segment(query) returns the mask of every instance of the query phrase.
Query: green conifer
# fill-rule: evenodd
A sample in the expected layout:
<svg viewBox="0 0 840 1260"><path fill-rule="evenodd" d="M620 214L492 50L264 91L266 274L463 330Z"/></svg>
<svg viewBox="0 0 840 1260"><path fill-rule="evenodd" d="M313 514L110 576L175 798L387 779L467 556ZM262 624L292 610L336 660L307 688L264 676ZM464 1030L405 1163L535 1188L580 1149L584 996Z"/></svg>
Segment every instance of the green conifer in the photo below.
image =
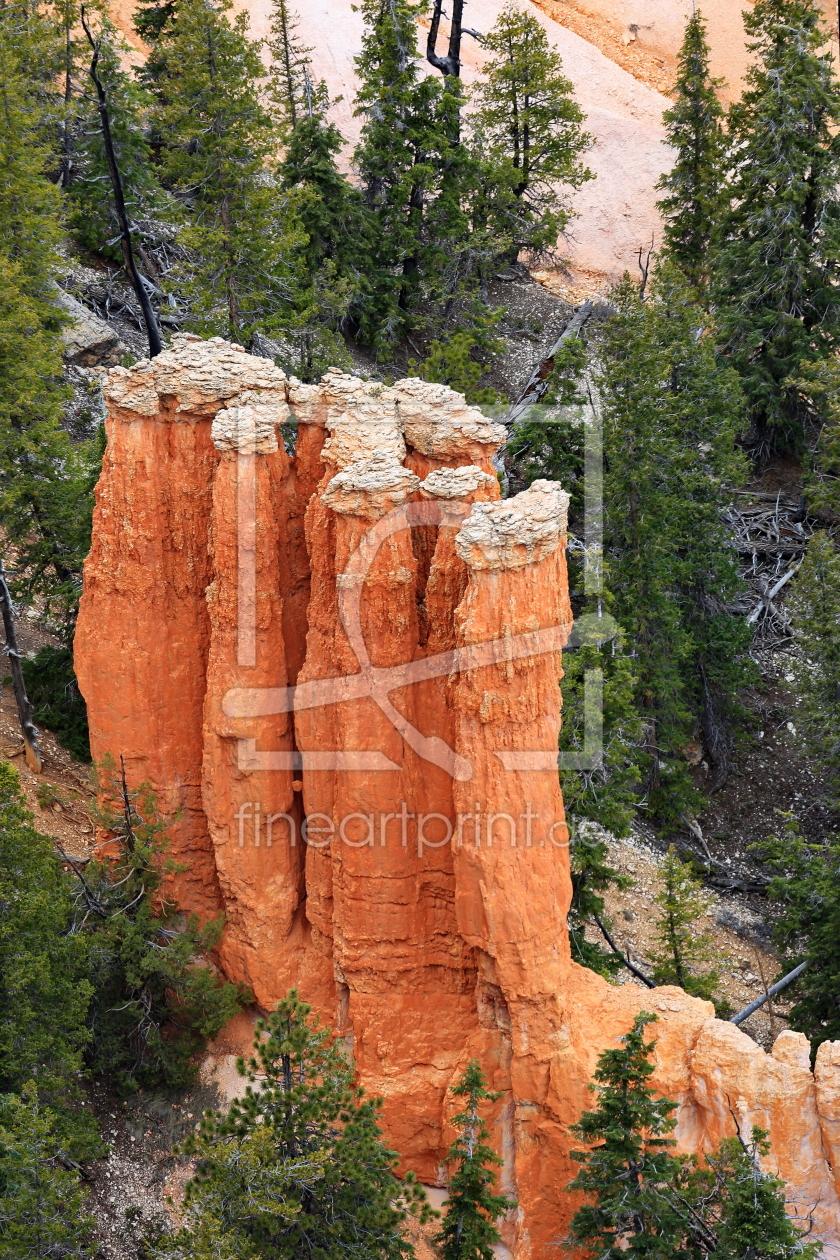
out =
<svg viewBox="0 0 840 1260"><path fill-rule="evenodd" d="M674 1102L655 1096L647 1081L654 1070L648 1059L656 1043L644 1041L645 1028L657 1017L641 1011L630 1032L621 1038L621 1048L602 1051L590 1088L599 1094L596 1109L586 1112L570 1131L590 1149L571 1152L572 1158L583 1166L566 1188L592 1196L592 1201L577 1209L569 1228L569 1247L587 1247L587 1254L596 1260L671 1260L685 1254L680 1248L686 1233L685 1222L671 1191L687 1176L687 1162L671 1154Z"/></svg>
<svg viewBox="0 0 840 1260"><path fill-rule="evenodd" d="M119 774L109 760L100 769L99 788L108 803L99 815L100 826L113 835L117 854L90 862L76 882L73 932L86 942L89 972L94 988L89 1020L92 1035L86 1056L94 1072L107 1072L109 1081L127 1094L144 1085L184 1086L195 1078L196 1056L250 996L243 987L221 980L214 968L195 965L217 946L224 925L221 919L200 923L194 914L185 920L163 891L163 876L179 869L166 855L168 819L161 816L148 783L131 789L126 782L124 765Z"/></svg>
<svg viewBox="0 0 840 1260"><path fill-rule="evenodd" d="M806 1230L799 1229L786 1210L785 1183L778 1177L761 1169L760 1157L771 1153L766 1131L754 1126L749 1144L739 1137L725 1139L708 1159L709 1168L722 1189L721 1201L714 1227L716 1239L713 1255L721 1260L814 1260L822 1251L821 1241L805 1241Z"/></svg>
<svg viewBox="0 0 840 1260"><path fill-rule="evenodd" d="M610 568L615 617L626 632L639 682L639 699L649 752L647 788L653 810L674 819L696 803L684 763L676 759L699 719L718 783L726 774L729 725L737 711L734 698L748 671L749 628L726 609L740 587L736 558L720 516L731 489L744 477L744 458L734 445L741 421L741 398L736 374L718 360L704 319L680 274L666 261L660 265L646 301L627 280L612 293L618 312L604 327L600 386L603 398L605 469L605 549Z"/></svg>
<svg viewBox="0 0 840 1260"><path fill-rule="evenodd" d="M450 146L439 118L442 89L436 78L420 76L418 66L416 20L419 9L408 0L364 0L360 7L365 23L361 55L355 60L360 84L356 99L356 115L362 118L361 136L353 160L366 206L371 217L371 252L367 260L368 282L358 302L356 317L362 342L382 349L397 340L405 329L409 313L416 306L430 263L425 230L428 203L434 193L441 166L446 164Z"/></svg>
<svg viewBox="0 0 840 1260"><path fill-rule="evenodd" d="M510 262L524 249L536 254L552 249L571 215L562 189L577 188L592 176L579 159L593 139L582 130L583 113L575 101L571 82L563 75L560 57L551 47L544 28L535 16L509 3L482 44L489 57L484 69L485 79L474 89L477 107L473 121L477 144L485 167L482 176L485 210Z"/></svg>
<svg viewBox="0 0 840 1260"><path fill-rule="evenodd" d="M602 893L613 887L622 890L632 887L633 881L609 864L609 854L606 840L601 832L585 819L571 819L570 826L571 837L570 854L572 897L567 917L572 959L609 979L622 970L623 962L614 951L586 938L586 928L598 918L609 928Z"/></svg>
<svg viewBox="0 0 840 1260"><path fill-rule="evenodd" d="M97 1253L98 1248L92 1237L93 1221L84 1211L83 1195L77 1175L66 1167L68 1148L55 1129L52 1113L39 1103L37 1089L30 1081L20 1095L0 1093L0 1260L22 1260L30 1257L48 1260L85 1260Z"/></svg>
<svg viewBox="0 0 840 1260"><path fill-rule="evenodd" d="M472 1059L451 1092L464 1100L464 1109L452 1118L452 1123L460 1132L447 1153L447 1164L455 1169L448 1181L443 1223L435 1239L442 1260L493 1260L493 1246L501 1240L495 1221L516 1206L511 1199L495 1193L496 1174L494 1166L499 1167L503 1162L488 1143L489 1133L480 1114L480 1103L497 1101L502 1095L488 1090L485 1076L477 1060Z"/></svg>
<svg viewBox="0 0 840 1260"><path fill-rule="evenodd" d="M725 204L725 166L726 142L723 127L724 112L717 95L724 81L710 76L706 25L698 9L688 20L678 60L678 72L674 90L675 102L663 115L667 138L677 155L671 171L656 185L667 194L657 205L665 220L664 240L669 256L693 285L700 287L708 280L712 240Z"/></svg>
<svg viewBox="0 0 840 1260"><path fill-rule="evenodd" d="M257 327L270 333L288 309L296 279L291 256L302 239L292 200L269 175L269 162L276 154L278 137L270 115L259 97L265 74L257 45L249 39L247 14L228 20L229 1L183 0L157 45L166 56L165 91L156 108L157 127L167 143L161 152L161 173L184 203L189 215L179 237L189 256L174 273L190 303L189 326L202 333L217 333L244 344Z"/></svg>
<svg viewBox="0 0 840 1260"><path fill-rule="evenodd" d="M87 961L83 942L67 934L71 924L71 886L50 840L36 832L21 790L18 774L8 762L0 762L0 927L0 1093L21 1092L28 1082L35 1082L42 1104L58 1114L59 1131L76 1158L91 1154L96 1147L95 1127L73 1116L83 1052L90 1038L85 1023L93 988L86 977Z"/></svg>
<svg viewBox="0 0 840 1260"><path fill-rule="evenodd" d="M827 358L840 342L840 309L835 299L840 255L840 146L836 137L840 118L840 90L817 0L762 0L743 18L755 60L747 71L747 90L730 115L731 208L722 225L714 285L720 344L741 375L756 439L765 450L771 441L791 444L800 440L805 412L794 379L802 362Z"/></svg>
<svg viewBox="0 0 840 1260"><path fill-rule="evenodd" d="M145 235L141 225L145 216L162 212L163 193L155 176L151 148L145 130L153 99L122 66L127 46L108 21L99 34L100 52L97 72L106 89L110 131L134 236L142 243ZM95 101L87 99L79 105L73 178L69 188L70 208L69 222L83 247L122 263L123 259L118 242L120 231L114 208L113 193L104 146L101 120ZM87 45L88 65L92 51Z"/></svg>
<svg viewBox="0 0 840 1260"><path fill-rule="evenodd" d="M63 235L61 195L59 188L47 177L54 163L55 133L58 120L55 97L44 89L43 79L55 67L55 30L39 10L26 4L12 4L0 7L0 249L7 260L17 268L17 286L36 307L37 315L56 329L62 322L54 287Z"/></svg>
<svg viewBox="0 0 840 1260"><path fill-rule="evenodd" d="M269 94L284 129L291 134L300 122L311 114L312 106L322 106L325 85L312 83L309 71L309 55L314 49L302 45L295 35L299 22L297 14L292 11L287 0L273 0L270 33L266 46L271 55L271 74L269 82Z"/></svg>
<svg viewBox="0 0 840 1260"><path fill-rule="evenodd" d="M662 913L656 928L651 956L653 964L652 978L659 984L677 985L691 995L711 1000L720 980L719 972L715 968L700 970L718 958L712 934L699 929L698 920L709 913L714 899L703 891L701 882L681 859L675 847L671 845L660 867L662 886L654 898Z"/></svg>
<svg viewBox="0 0 840 1260"><path fill-rule="evenodd" d="M783 830L755 848L773 872L767 895L781 908L774 923L773 938L784 958L784 973L805 960L808 965L791 990L794 1000L788 1017L791 1027L808 1035L814 1049L823 1041L840 1038L840 846L840 836L833 831L816 842L809 842L802 835L798 821L793 814L782 814Z"/></svg>
<svg viewBox="0 0 840 1260"><path fill-rule="evenodd" d="M789 605L796 635L801 651L795 666L799 702L796 712L796 724L804 737L810 754L826 779L832 793L834 808L840 807L840 560L830 534L819 530L810 539L804 559L793 582Z"/></svg>
<svg viewBox="0 0 840 1260"><path fill-rule="evenodd" d="M46 599L47 610L63 620L66 635L71 637L81 589L81 568L89 546L94 487L102 449L96 440L73 444L62 426L63 408L67 394L62 375L61 341L56 331L48 326L53 316L42 317L46 305L30 292L46 285L48 276L33 277L33 269L9 261L0 253L0 522L9 541L17 547L15 593L28 598L38 594ZM50 296L46 311L55 310Z"/></svg>
<svg viewBox="0 0 840 1260"><path fill-rule="evenodd" d="M414 1253L403 1232L407 1211L429 1214L424 1194L410 1175L400 1183L393 1175L397 1157L381 1143L377 1119L378 1105L352 1084L352 1070L340 1048L293 989L269 1016L257 1023L253 1057L239 1063L239 1072L250 1081L243 1098L234 1101L226 1115L207 1111L199 1130L184 1143L183 1152L198 1158L198 1174L187 1187L185 1225L157 1254L161 1257L247 1256L251 1260L344 1260L350 1253L362 1260L400 1260Z"/></svg>

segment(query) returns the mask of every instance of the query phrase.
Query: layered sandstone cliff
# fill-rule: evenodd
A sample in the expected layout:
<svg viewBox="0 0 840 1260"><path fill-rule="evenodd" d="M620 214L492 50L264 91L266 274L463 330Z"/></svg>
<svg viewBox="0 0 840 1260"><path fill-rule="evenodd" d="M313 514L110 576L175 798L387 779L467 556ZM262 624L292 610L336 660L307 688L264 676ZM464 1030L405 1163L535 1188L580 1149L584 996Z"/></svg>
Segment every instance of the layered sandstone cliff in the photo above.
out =
<svg viewBox="0 0 840 1260"><path fill-rule="evenodd" d="M150 780L165 805L183 812L173 831L173 855L188 868L174 880L183 908L227 917L220 963L268 1008L294 983L344 1039L364 1086L383 1097L387 1137L425 1181L440 1182L449 1133L447 1089L470 1056L479 1057L502 1096L493 1121L507 1189L520 1203L505 1232L517 1260L549 1257L575 1205L563 1189L573 1174L568 1129L590 1100L586 1087L600 1050L616 1041L643 1006L659 1015L656 1084L680 1105L678 1137L688 1150L707 1150L738 1121L770 1129L774 1158L801 1204L813 1204L824 1235L840 1230L840 1045L823 1045L812 1075L804 1037L783 1033L769 1057L736 1027L714 1020L712 1007L675 989L615 988L570 961L565 923L569 894L567 837L556 767L561 649L571 627L563 547L567 495L550 481L502 502L491 459L504 433L445 387L404 380L390 387L335 372L317 386L301 385L235 346L180 335L165 354L108 377L108 441L76 641L77 671L89 711L94 757L124 755L131 778Z"/></svg>

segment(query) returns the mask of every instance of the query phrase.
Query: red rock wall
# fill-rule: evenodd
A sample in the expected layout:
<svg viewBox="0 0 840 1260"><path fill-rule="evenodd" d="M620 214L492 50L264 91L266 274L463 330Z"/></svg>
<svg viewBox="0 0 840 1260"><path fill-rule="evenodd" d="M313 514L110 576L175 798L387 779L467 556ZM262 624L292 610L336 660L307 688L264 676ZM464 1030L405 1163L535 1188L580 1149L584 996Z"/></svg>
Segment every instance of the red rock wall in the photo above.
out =
<svg viewBox="0 0 840 1260"><path fill-rule="evenodd" d="M517 1260L551 1257L575 1204L563 1188L574 1174L567 1128L590 1102L586 1086L600 1051L625 1032L641 1007L658 1013L657 1085L680 1104L678 1137L687 1149L706 1150L732 1128L732 1114L771 1129L774 1159L802 1202L813 1202L827 1238L840 1222L835 1173L840 1157L840 1046L823 1046L812 1075L803 1038L783 1033L771 1056L681 990L614 987L570 961L565 918L570 892L567 839L556 766L562 647L571 622L563 549L567 496L549 481L502 502L491 459L503 433L448 389L412 380L387 387L335 372L316 387L285 380L277 368L225 343L181 337L158 359L109 374L108 440L76 644L77 670L89 709L94 757L125 754L131 778L149 778L164 803L185 810L173 833L175 856L189 867L174 883L184 909L227 915L220 959L229 976L251 983L260 1006L269 1007L294 983L345 1040L364 1086L383 1098L387 1137L425 1181L442 1181L451 1082L474 1054L503 1095L492 1116L506 1190L519 1201L504 1234ZM277 432L291 411L298 423L294 457L288 458Z"/></svg>

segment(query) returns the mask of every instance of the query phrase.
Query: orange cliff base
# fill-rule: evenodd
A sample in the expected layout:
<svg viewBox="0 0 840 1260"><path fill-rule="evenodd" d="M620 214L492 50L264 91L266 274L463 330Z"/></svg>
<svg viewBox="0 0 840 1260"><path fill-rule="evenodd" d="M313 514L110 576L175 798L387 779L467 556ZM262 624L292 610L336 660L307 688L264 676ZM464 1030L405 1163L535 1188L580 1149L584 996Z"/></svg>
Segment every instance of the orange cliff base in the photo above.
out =
<svg viewBox="0 0 840 1260"><path fill-rule="evenodd" d="M251 984L260 1007L270 1008L293 984L344 1040L364 1087L383 1098L386 1137L424 1181L442 1184L452 1102L446 1090L473 1055L503 1095L492 1116L504 1190L518 1201L503 1234L516 1260L552 1258L576 1203L564 1188L574 1174L569 1127L591 1102L587 1087L600 1050L615 1044L641 1008L658 1014L655 1084L679 1105L677 1136L685 1150L706 1151L738 1123L770 1129L773 1161L826 1239L840 1234L840 1042L822 1045L812 1074L804 1037L783 1032L769 1056L707 1004L672 988L615 987L570 961L565 919L570 893L567 833L556 767L562 649L571 625L565 562L566 493L545 480L502 502L492 460L505 433L447 388L410 379L389 387L331 371L319 385L303 385L235 345L180 334L159 358L109 372L107 442L76 640L76 668L88 709L94 759L123 754L132 781L149 780L165 808L182 812L172 831L173 856L187 868L172 881L184 910L227 916L220 960L229 977Z"/></svg>

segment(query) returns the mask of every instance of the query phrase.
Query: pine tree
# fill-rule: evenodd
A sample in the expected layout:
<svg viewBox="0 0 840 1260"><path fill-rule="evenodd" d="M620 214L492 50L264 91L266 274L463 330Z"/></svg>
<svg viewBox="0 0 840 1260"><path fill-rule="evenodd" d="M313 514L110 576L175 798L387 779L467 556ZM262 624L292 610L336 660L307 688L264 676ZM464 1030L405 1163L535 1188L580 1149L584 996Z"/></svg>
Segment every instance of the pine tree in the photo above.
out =
<svg viewBox="0 0 840 1260"><path fill-rule="evenodd" d="M586 939L586 927L599 918L609 928L602 893L613 887L622 890L632 887L633 881L610 865L607 844L602 832L588 820L572 819L570 853L572 896L567 918L572 959L609 979L622 970L623 962L614 951Z"/></svg>
<svg viewBox="0 0 840 1260"><path fill-rule="evenodd" d="M84 1211L82 1191L77 1175L66 1168L68 1148L55 1130L52 1114L39 1103L37 1090L31 1082L24 1087L22 1095L0 1094L0 1260L20 1260L30 1257L48 1260L83 1260L97 1253L98 1249L91 1236L94 1222Z"/></svg>
<svg viewBox="0 0 840 1260"><path fill-rule="evenodd" d="M827 360L804 363L794 384L803 396L804 405L818 417L821 423L819 435L808 452L805 463L805 493L810 507L817 514L824 514L829 517L840 512L840 363L833 357Z"/></svg>
<svg viewBox="0 0 840 1260"><path fill-rule="evenodd" d="M36 832L22 793L18 775L8 762L0 762L0 973L0 1093L21 1092L29 1081L39 1090L42 1108L51 1108L66 1146L77 1158L92 1154L97 1145L95 1127L74 1112L83 1052L89 1039L85 1021L93 989L86 977L87 963L83 942L67 934L71 923L71 886L49 839Z"/></svg>
<svg viewBox="0 0 840 1260"><path fill-rule="evenodd" d="M680 1249L687 1232L684 1216L673 1192L690 1174L689 1162L669 1153L675 1142L667 1136L676 1126L672 1115L677 1103L655 1096L647 1081L654 1070L648 1059L656 1043L644 1041L645 1028L657 1017L641 1011L630 1032L621 1038L621 1048L602 1051L591 1087L598 1095L598 1107L584 1114L570 1132L589 1146L587 1151L571 1151L572 1158L583 1166L566 1189L585 1193L594 1199L577 1210L569 1228L569 1246L585 1246L593 1260L627 1260L640 1256L648 1260L671 1260L687 1254Z"/></svg>
<svg viewBox="0 0 840 1260"><path fill-rule="evenodd" d="M724 81L710 76L706 25L699 10L695 10L687 23L683 42L678 59L678 72L674 90L675 102L663 115L668 141L677 154L673 169L656 185L667 194L657 205L665 220L664 242L669 256L692 284L700 288L708 279L711 261L712 240L725 204L725 164L726 144L723 126L724 112L717 95Z"/></svg>
<svg viewBox="0 0 840 1260"><path fill-rule="evenodd" d="M802 564L792 584L793 588L788 602L801 651L795 666L799 702L796 715L797 723L805 737L809 753L824 775L832 793L834 808L840 806L840 560L831 537L826 531L817 531L810 540Z"/></svg>
<svg viewBox="0 0 840 1260"><path fill-rule="evenodd" d="M63 233L60 189L47 177L54 163L54 146L58 115L54 95L45 89L44 79L57 69L55 31L42 12L21 3L0 7L0 248L6 260L17 268L17 286L35 307L38 317L56 329L63 322L54 295L54 278L58 267Z"/></svg>
<svg viewBox="0 0 840 1260"><path fill-rule="evenodd" d="M250 996L243 987L221 980L213 968L195 965L217 946L224 925L220 918L200 924L195 914L185 921L163 890L163 876L178 869L166 856L168 820L160 815L148 783L129 789L123 765L120 774L109 760L100 768L99 789L109 804L99 815L99 824L114 837L115 855L90 862L83 873L77 872L73 932L86 942L89 972L94 988L89 1017L91 1036L86 1059L95 1072L107 1072L110 1082L126 1093L151 1085L183 1086L195 1078L196 1056Z"/></svg>
<svg viewBox="0 0 840 1260"><path fill-rule="evenodd" d="M94 486L102 450L96 441L73 444L61 424L67 391L62 378L61 341L56 331L45 324L43 302L30 295L33 285L32 269L10 262L0 254L0 522L8 539L17 548L15 592L26 599L38 595L46 599L46 610L63 619L65 635L71 637L81 589L81 567L89 546Z"/></svg>
<svg viewBox="0 0 840 1260"><path fill-rule="evenodd" d="M717 960L713 936L699 929L697 921L710 911L714 899L704 892L701 884L671 845L660 867L662 887L654 898L662 913L656 928L651 958L654 966L652 976L656 983L677 985L691 995L711 1000L720 980L719 972L715 969L699 970L707 964Z"/></svg>
<svg viewBox="0 0 840 1260"><path fill-rule="evenodd" d="M314 49L302 45L295 36L299 22L297 14L292 12L287 0L273 0L270 38L265 42L272 59L272 72L269 83L269 94L285 130L292 134L300 121L310 115L314 94L316 107L322 103L324 85L320 85L322 98L318 100L318 89L312 84L309 72L309 55Z"/></svg>
<svg viewBox="0 0 840 1260"><path fill-rule="evenodd" d="M814 1050L822 1041L840 1038L840 853L840 836L835 832L828 833L818 842L809 842L802 836L798 821L793 814L782 814L783 830L755 848L773 872L767 895L780 906L780 912L774 923L773 938L783 955L785 973L806 960L807 968L794 983L794 1001L788 1017L790 1026L810 1037Z"/></svg>
<svg viewBox="0 0 840 1260"><path fill-rule="evenodd" d="M472 1059L451 1092L465 1101L464 1110L452 1118L452 1123L460 1132L447 1153L447 1165L456 1167L448 1181L443 1224L435 1239L442 1260L493 1260L493 1246L501 1240L495 1222L516 1205L507 1197L495 1193L496 1173L493 1166L501 1166L503 1161L488 1144L489 1133L480 1114L480 1103L497 1101L502 1095L488 1090L485 1076L477 1060Z"/></svg>
<svg viewBox="0 0 840 1260"><path fill-rule="evenodd" d="M835 76L821 9L815 0L760 0L744 19L755 61L747 71L747 91L730 113L732 207L722 224L714 287L721 346L741 376L756 438L765 450L770 440L789 445L800 441L804 414L801 395L793 382L803 361L828 358L840 341L840 313L835 297L840 257L840 202L836 196L840 173L840 85Z"/></svg>
<svg viewBox="0 0 840 1260"><path fill-rule="evenodd" d="M99 35L100 54L97 72L106 88L110 129L128 211L135 235L142 244L144 234L138 220L163 210L163 194L154 172L151 148L146 133L146 123L153 99L123 67L122 61L127 47L107 21ZM102 121L94 99L87 95L79 105L73 177L69 187L70 207L69 221L78 240L84 247L121 263L123 259L118 244L120 228L115 214L113 192L103 140ZM92 50L87 45L87 62L89 67ZM87 66L79 74L87 78Z"/></svg>
<svg viewBox="0 0 840 1260"><path fill-rule="evenodd" d="M156 108L156 123L167 144L161 151L161 176L170 183L190 213L179 238L190 256L174 272L191 304L189 326L202 333L219 333L243 344L257 326L269 333L290 303L296 280L290 257L302 238L292 202L269 175L269 162L275 155L279 136L259 95L265 75L257 46L247 37L248 16L241 14L231 23L226 16L230 1L181 0L174 21L166 27L157 47L165 54L166 74L158 86L162 96Z"/></svg>
<svg viewBox="0 0 840 1260"><path fill-rule="evenodd" d="M450 145L438 119L443 89L435 79L419 75L416 42L417 7L408 0L364 0L360 7L365 23L361 55L355 60L360 84L356 99L356 115L363 119L359 143L353 158L365 204L371 217L371 251L367 261L369 280L358 302L356 316L362 343L382 349L396 341L406 328L409 313L417 305L423 277L432 269L425 230L427 208L436 188L440 167L448 162Z"/></svg>
<svg viewBox="0 0 840 1260"><path fill-rule="evenodd" d="M726 777L729 727L737 711L735 696L748 674L749 629L726 608L740 587L735 554L720 516L731 488L744 477L744 460L734 443L741 423L741 397L735 372L718 361L705 317L693 303L685 282L667 261L660 265L645 301L626 280L612 294L618 313L604 326L600 388L603 396L605 468L605 545L615 600L614 613L633 649L649 760L646 786L653 811L672 818L695 808L696 798L683 762L676 760L699 719L717 783Z"/></svg>
<svg viewBox="0 0 840 1260"><path fill-rule="evenodd" d="M768 1155L770 1148L765 1131L754 1125L749 1144L741 1136L725 1139L708 1159L708 1164L722 1191L714 1225L716 1243L713 1254L723 1260L814 1260L822 1252L822 1242L804 1242L805 1231L799 1229L787 1213L784 1181L761 1168L760 1157Z"/></svg>
<svg viewBox="0 0 840 1260"><path fill-rule="evenodd" d="M234 1101L226 1115L207 1111L198 1131L185 1142L183 1152L197 1158L199 1171L187 1188L185 1225L158 1255L189 1258L248 1256L249 1260L341 1260L350 1254L362 1260L397 1260L414 1254L403 1232L407 1211L428 1215L424 1193L409 1174L402 1183L393 1176L397 1157L381 1143L377 1121L378 1103L352 1084L352 1070L338 1045L293 990L266 1019L257 1022L253 1056L237 1066L250 1083L243 1098Z"/></svg>
<svg viewBox="0 0 840 1260"><path fill-rule="evenodd" d="M480 405L492 405L498 401L498 393L493 387L479 384L486 371L486 364L474 357L475 350L480 350L477 344L479 340L475 333L470 331L454 332L446 341L435 340L430 344L428 357L418 365L412 360L409 365L411 372L422 379L442 383L463 394L468 402ZM498 346L497 338L485 337L484 344L485 351L491 346Z"/></svg>
<svg viewBox="0 0 840 1260"><path fill-rule="evenodd" d="M505 8L482 45L490 57L484 67L485 79L474 89L477 108L474 118L476 141L484 163L485 209L509 259L515 262L521 249L536 254L553 249L571 214L559 186L576 189L592 175L578 159L593 141L582 129L584 115L574 99L572 83L563 75L560 57L550 46L543 26L536 18L511 4Z"/></svg>

